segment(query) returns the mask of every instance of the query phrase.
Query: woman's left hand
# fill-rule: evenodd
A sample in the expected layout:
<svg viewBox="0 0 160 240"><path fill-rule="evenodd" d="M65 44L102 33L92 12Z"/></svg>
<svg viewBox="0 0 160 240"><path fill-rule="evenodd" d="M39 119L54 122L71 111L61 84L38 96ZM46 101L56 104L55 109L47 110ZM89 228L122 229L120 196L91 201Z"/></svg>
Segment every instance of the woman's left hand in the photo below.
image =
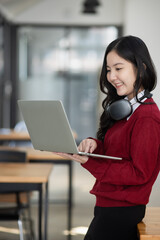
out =
<svg viewBox="0 0 160 240"><path fill-rule="evenodd" d="M73 160L82 164L86 163L88 161L88 157L87 156L83 156L75 154L71 154L58 152L52 152L55 154L67 159Z"/></svg>

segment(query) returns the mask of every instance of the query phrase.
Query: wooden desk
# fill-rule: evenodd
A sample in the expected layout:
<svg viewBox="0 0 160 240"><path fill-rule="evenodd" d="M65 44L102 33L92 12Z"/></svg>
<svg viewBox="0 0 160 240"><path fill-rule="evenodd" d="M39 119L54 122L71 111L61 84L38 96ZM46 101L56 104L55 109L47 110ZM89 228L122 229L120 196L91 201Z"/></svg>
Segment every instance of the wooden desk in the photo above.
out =
<svg viewBox="0 0 160 240"><path fill-rule="evenodd" d="M140 235L140 240L160 240L160 207L147 207L146 209L146 213L145 217L142 222L138 224L138 228Z"/></svg>
<svg viewBox="0 0 160 240"><path fill-rule="evenodd" d="M18 132L11 129L5 130L7 131L2 131L0 128L0 141L4 142L9 141L30 141L30 137L28 133L26 132Z"/></svg>
<svg viewBox="0 0 160 240"><path fill-rule="evenodd" d="M7 130L0 129L0 141L4 142L9 141L30 141L30 137L28 133L29 132L23 131L25 132L18 132L12 129L5 129ZM73 135L75 139L77 138L77 134L73 131Z"/></svg>
<svg viewBox="0 0 160 240"><path fill-rule="evenodd" d="M73 161L68 159L63 158L50 152L36 150L32 148L28 147L16 147L0 146L0 150L12 150L25 151L27 154L27 158L29 162L36 163L36 164L41 163L46 164L44 163L60 164L64 164L68 166L68 196L67 200L68 208L68 225L67 227L69 231L71 228L72 209L73 203L73 189L72 185L73 171Z"/></svg>
<svg viewBox="0 0 160 240"><path fill-rule="evenodd" d="M47 240L47 220L48 198L48 180L53 166L54 165L50 164L18 163L0 163L0 193L4 193L10 190L15 191L25 191L23 192L30 191L38 191L39 193L39 219L38 223L39 235L39 240L43 239ZM42 236L42 203L43 189L43 185L45 185L45 195L44 228L44 239Z"/></svg>

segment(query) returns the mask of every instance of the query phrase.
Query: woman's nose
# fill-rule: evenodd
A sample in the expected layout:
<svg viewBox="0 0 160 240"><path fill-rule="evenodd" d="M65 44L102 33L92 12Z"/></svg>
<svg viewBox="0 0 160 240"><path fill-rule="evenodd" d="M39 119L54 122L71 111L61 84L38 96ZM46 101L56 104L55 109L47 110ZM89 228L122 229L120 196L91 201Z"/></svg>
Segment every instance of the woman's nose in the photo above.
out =
<svg viewBox="0 0 160 240"><path fill-rule="evenodd" d="M110 74L110 81L113 81L117 79L117 77L115 71L111 71Z"/></svg>

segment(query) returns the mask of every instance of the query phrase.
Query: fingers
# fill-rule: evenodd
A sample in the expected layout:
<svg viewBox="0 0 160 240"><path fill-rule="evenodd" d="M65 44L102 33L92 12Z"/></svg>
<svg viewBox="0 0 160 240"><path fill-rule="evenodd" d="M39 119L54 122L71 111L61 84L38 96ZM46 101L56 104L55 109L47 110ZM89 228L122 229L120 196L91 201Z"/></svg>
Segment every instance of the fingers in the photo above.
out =
<svg viewBox="0 0 160 240"><path fill-rule="evenodd" d="M80 152L91 153L97 148L97 144L95 140L91 139L85 139L79 144L78 149ZM58 152L53 152L53 153L62 157L66 159L68 159L76 161L83 164L84 163L88 161L88 157L86 156L82 156L75 154L62 153Z"/></svg>
<svg viewBox="0 0 160 240"><path fill-rule="evenodd" d="M90 146L90 153L91 153L97 148L97 144L94 144Z"/></svg>
<svg viewBox="0 0 160 240"><path fill-rule="evenodd" d="M83 164L84 163L88 161L88 157L86 156L82 156L75 154L72 155L72 154L57 152L53 152L53 153L66 159L74 160L75 161Z"/></svg>
<svg viewBox="0 0 160 240"><path fill-rule="evenodd" d="M82 141L78 147L78 150L81 152L91 153L96 149L97 145L96 141L92 139L86 139Z"/></svg>
<svg viewBox="0 0 160 240"><path fill-rule="evenodd" d="M83 140L78 147L78 150L81 152L89 152L90 148L90 141L84 140Z"/></svg>
<svg viewBox="0 0 160 240"><path fill-rule="evenodd" d="M86 156L82 156L75 154L73 155L72 156L74 161L78 162L82 164L86 163L88 161L88 157Z"/></svg>
<svg viewBox="0 0 160 240"><path fill-rule="evenodd" d="M70 158L74 155L70 154L61 152L53 152L53 153L66 159L72 159Z"/></svg>

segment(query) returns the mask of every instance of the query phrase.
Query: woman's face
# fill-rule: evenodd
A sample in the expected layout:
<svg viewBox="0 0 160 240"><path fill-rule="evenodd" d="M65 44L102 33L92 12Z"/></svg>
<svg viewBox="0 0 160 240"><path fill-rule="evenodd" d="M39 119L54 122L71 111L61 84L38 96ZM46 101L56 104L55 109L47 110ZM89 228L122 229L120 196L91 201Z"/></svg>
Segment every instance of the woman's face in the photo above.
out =
<svg viewBox="0 0 160 240"><path fill-rule="evenodd" d="M124 96L126 95L130 101L135 95L134 94L134 84L136 80L137 72L137 71L134 65L130 62L121 57L113 50L114 51L109 52L106 59L107 63L107 78L110 83L115 87L118 95L120 96Z"/></svg>

